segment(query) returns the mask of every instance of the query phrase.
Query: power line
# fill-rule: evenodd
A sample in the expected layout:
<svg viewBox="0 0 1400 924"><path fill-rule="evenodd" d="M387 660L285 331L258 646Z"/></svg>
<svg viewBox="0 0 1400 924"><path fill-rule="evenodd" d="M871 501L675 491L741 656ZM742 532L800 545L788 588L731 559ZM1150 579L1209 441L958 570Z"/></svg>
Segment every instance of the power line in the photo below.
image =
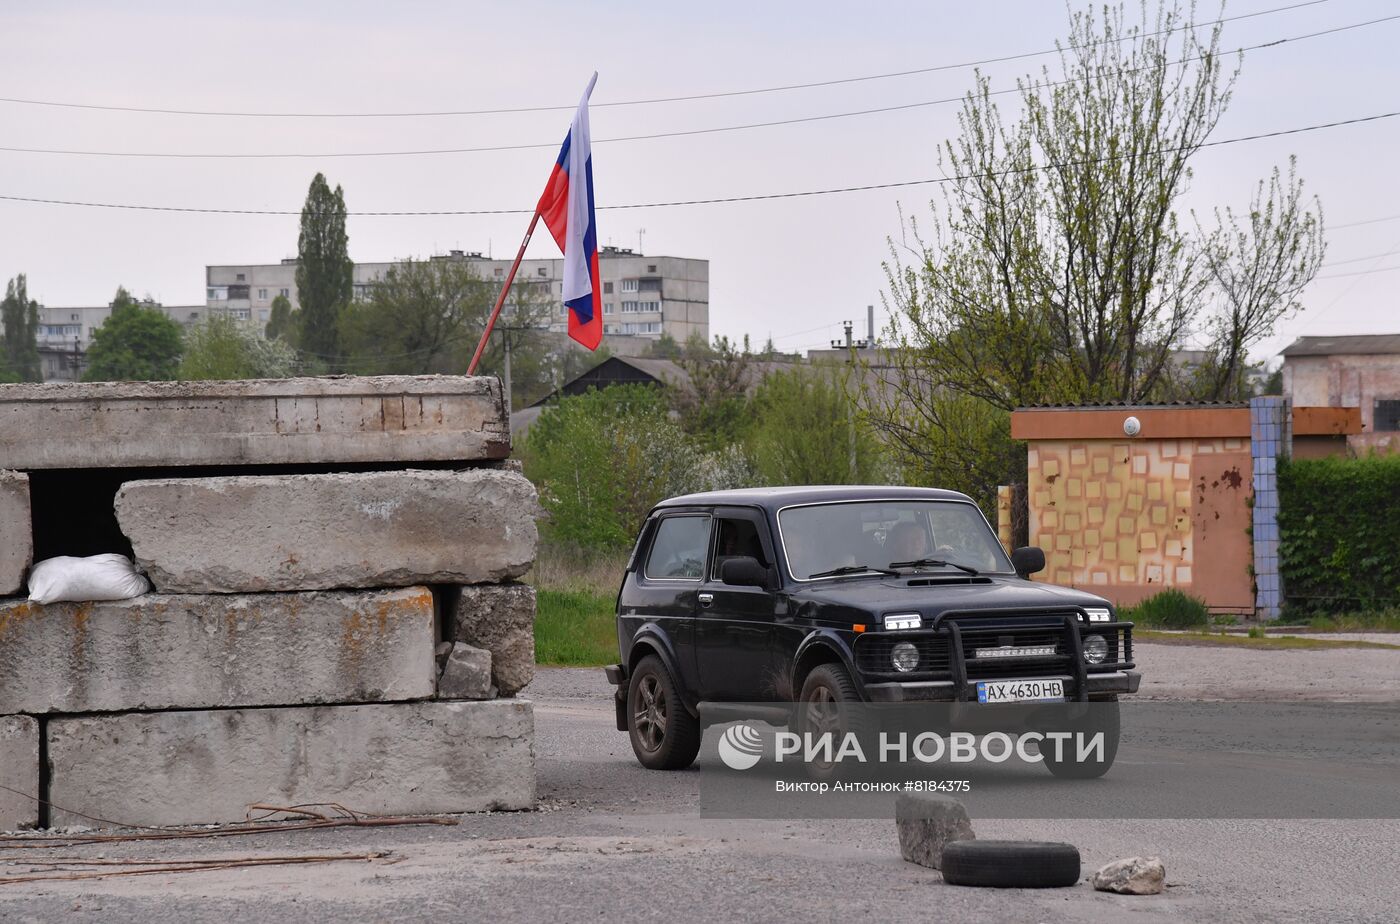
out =
<svg viewBox="0 0 1400 924"><path fill-rule="evenodd" d="M948 183L983 176L999 176L1108 162L1119 158L1106 157L997 171L984 174L961 175L780 193L596 206L597 210L624 210L733 203L810 197ZM284 216L301 215L300 210L271 210L182 207L83 201L9 195L0 195L0 200L94 208L191 213ZM1197 149L1268 139L1384 120L1400 116L1398 110L1361 117L1206 142L1191 147ZM526 209L347 211L347 217L399 217L529 215L535 210ZM1160 156L1185 150L1188 146L1176 146L1149 152L1142 156Z"/></svg>
<svg viewBox="0 0 1400 924"><path fill-rule="evenodd" d="M1335 230L1400 220L1400 214L1397 214L1358 221L1328 226L1326 229L1330 231Z"/></svg>
<svg viewBox="0 0 1400 924"><path fill-rule="evenodd" d="M466 110L377 112L258 112L178 109L174 108L122 106L7 97L0 97L2 103L59 108L167 115L249 118L367 118L440 117L566 111L572 111L577 104L497 108ZM792 84L674 96L591 103L592 108L603 108L672 103L745 96L835 86L969 68L1054 54L1061 50L1055 48L970 61L891 72ZM1210 21L1094 42L1082 47L1095 47L1264 16L1322 4L1331 0L1308 0L1298 3Z"/></svg>
<svg viewBox="0 0 1400 924"><path fill-rule="evenodd" d="M1391 266L1372 269L1323 275L1314 278L1318 280L1363 276L1379 273L1389 272L1400 270L1400 266ZM1395 252L1379 255L1383 257L1392 255Z"/></svg>
<svg viewBox="0 0 1400 924"><path fill-rule="evenodd" d="M476 147L375 151L303 152L211 152L117 151L37 148L0 146L0 152L60 156L210 160L215 159L330 159L440 156L558 148L558 141L480 146ZM725 133L826 121L903 111L962 102L963 95L896 105L734 125L591 139L595 145ZM1291 43L1399 20L1400 14L1232 49L1220 54L1233 54L1279 47ZM987 92L988 97L1023 92L1020 86ZM1170 62L1167 67L1204 60L1207 55ZM1068 79L1046 82L1037 86L1049 88L1072 82ZM1117 73L1132 73L1154 69L1154 65L1145 68L1123 69Z"/></svg>

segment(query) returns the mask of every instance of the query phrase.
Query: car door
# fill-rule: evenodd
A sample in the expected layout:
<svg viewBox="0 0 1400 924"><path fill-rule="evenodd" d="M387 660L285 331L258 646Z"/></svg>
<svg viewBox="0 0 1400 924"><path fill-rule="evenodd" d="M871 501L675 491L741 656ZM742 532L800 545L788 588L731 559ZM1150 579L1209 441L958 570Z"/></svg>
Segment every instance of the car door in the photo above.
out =
<svg viewBox="0 0 1400 924"><path fill-rule="evenodd" d="M725 585L720 579L720 566L730 557L748 556L771 568L775 560L766 522L756 508L715 508L712 547L705 581L700 588L694 626L695 650L702 698L712 701L747 702L769 702L781 698L781 686L772 655L776 596L771 588Z"/></svg>
<svg viewBox="0 0 1400 924"><path fill-rule="evenodd" d="M698 692L698 681L694 651L694 619L698 603L698 593L703 583L710 545L711 519L706 510L682 510L661 515L651 530L650 543L639 569L639 579L629 594L630 614L656 624L670 640L681 682L689 690Z"/></svg>

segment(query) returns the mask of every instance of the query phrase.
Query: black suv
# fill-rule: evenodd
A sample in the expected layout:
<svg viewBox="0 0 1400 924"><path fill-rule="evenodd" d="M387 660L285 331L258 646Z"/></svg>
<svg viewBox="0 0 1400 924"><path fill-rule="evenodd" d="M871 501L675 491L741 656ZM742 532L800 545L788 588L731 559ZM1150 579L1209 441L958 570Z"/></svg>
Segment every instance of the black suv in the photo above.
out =
<svg viewBox="0 0 1400 924"><path fill-rule="evenodd" d="M735 490L683 496L664 501L649 513L628 564L616 606L621 662L605 669L615 691L617 729L628 731L638 760L649 769L677 769L691 765L700 747L702 707L711 704L947 701L977 703L1112 701L1139 688L1140 675L1133 670L1131 623L1119 622L1109 601L1089 593L1027 580L1045 565L1041 549L1019 548L1009 559L979 508L966 495L937 489L849 486Z"/></svg>

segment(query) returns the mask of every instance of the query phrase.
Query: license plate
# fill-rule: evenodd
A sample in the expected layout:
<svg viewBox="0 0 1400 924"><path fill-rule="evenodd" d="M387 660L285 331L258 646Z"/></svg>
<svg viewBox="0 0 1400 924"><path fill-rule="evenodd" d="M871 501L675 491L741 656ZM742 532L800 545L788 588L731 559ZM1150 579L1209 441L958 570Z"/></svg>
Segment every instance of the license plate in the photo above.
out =
<svg viewBox="0 0 1400 924"><path fill-rule="evenodd" d="M1001 703L1035 701L1064 701L1064 688L1063 681L1058 679L985 681L977 683L978 703Z"/></svg>

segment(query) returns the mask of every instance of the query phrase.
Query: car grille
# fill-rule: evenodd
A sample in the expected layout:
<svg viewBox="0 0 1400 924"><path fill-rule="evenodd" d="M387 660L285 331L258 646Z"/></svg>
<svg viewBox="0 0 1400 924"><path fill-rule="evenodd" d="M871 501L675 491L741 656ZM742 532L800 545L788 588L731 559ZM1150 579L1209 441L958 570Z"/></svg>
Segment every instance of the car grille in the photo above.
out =
<svg viewBox="0 0 1400 924"><path fill-rule="evenodd" d="M970 681L1022 677L1065 675L1075 677L1077 665L1063 626L1065 615L1077 619L1077 613L1002 614L954 617L945 620L943 625L957 624L961 640L966 678ZM864 633L855 640L856 667L868 680L883 681L892 680L913 681L952 678L951 633L946 632ZM1084 665L1088 671L1117 669L1133 660L1130 628L1092 628L1080 622L1081 638L1098 634L1108 639L1108 655L1100 665ZM892 654L896 644L908 641L917 647L921 660L914 671L902 673L893 669ZM978 649L999 649L1033 648L1048 649L1044 654L976 657Z"/></svg>

